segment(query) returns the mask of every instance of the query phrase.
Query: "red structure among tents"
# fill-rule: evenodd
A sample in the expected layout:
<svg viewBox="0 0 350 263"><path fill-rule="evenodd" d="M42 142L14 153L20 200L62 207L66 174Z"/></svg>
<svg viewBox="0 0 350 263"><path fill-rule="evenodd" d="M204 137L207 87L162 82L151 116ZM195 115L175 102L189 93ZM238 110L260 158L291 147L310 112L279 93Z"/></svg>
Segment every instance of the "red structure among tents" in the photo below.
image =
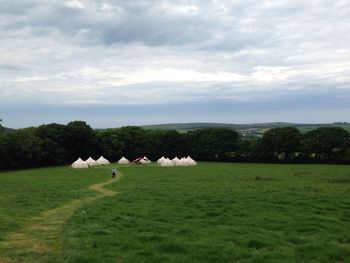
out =
<svg viewBox="0 0 350 263"><path fill-rule="evenodd" d="M140 164L146 164L151 162L145 155L144 157L140 157L134 160L133 159L133 163Z"/></svg>

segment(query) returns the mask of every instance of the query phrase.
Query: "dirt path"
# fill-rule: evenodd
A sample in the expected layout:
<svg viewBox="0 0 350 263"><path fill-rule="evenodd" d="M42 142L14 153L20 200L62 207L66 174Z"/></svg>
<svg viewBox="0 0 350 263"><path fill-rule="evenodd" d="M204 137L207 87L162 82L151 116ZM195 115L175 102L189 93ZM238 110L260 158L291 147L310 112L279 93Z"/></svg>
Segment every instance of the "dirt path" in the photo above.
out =
<svg viewBox="0 0 350 263"><path fill-rule="evenodd" d="M38 216L33 218L31 223L23 228L11 233L7 236L6 240L0 243L1 250L5 251L7 255L0 255L0 263L15 263L19 262L24 263L33 263L38 261L55 253L59 248L61 228L66 221L70 218L79 207L83 207L85 204L106 196L114 196L118 194L117 192L103 188L103 187L116 181L122 176L119 174L116 179L112 179L102 183L91 185L89 189L102 193L97 196L74 200L67 204L44 212ZM81 213L85 213L83 209Z"/></svg>

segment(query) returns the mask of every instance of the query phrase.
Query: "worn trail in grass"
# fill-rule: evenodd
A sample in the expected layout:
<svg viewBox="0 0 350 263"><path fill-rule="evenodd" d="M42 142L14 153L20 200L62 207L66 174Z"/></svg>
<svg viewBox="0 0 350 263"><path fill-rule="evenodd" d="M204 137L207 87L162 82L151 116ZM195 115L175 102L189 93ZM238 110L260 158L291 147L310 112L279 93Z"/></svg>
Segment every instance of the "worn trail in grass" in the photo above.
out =
<svg viewBox="0 0 350 263"><path fill-rule="evenodd" d="M82 207L86 204L100 198L109 196L110 197L119 193L117 192L103 188L103 187L116 181L114 178L105 182L92 185L88 188L101 194L97 196L89 197L74 200L67 204L44 212L38 216L32 219L32 222L19 230L9 234L5 240L0 243L0 246L6 251L6 255L0 256L0 263L27 262L37 262L40 257L41 261L45 257L51 256L56 253L58 255L60 240L59 238L62 225L68 220L79 207ZM121 177L120 173L117 180ZM56 259L59 260L59 255Z"/></svg>

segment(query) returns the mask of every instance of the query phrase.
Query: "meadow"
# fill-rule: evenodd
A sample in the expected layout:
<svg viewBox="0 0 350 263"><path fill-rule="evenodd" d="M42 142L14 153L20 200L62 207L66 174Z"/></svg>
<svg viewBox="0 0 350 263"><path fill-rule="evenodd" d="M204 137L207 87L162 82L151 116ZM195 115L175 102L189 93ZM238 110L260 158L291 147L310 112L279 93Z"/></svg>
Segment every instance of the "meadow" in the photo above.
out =
<svg viewBox="0 0 350 263"><path fill-rule="evenodd" d="M195 167L117 166L122 175L118 180L102 187L117 195L100 195L88 186L109 180L111 166L91 168L87 170L74 170L68 167L46 168L4 173L0 173L0 262L105 262L350 262L350 166L333 165L230 164L217 163L201 163ZM54 211L67 204L71 204L75 200L84 200L73 207L69 217L51 222L59 224L55 238L49 236L51 232L45 232L45 228L41 227L42 234L35 233L35 239L25 241L34 243L38 240L55 243L50 249L42 245L39 249L28 249L21 245L9 246L9 238L17 245L16 232L21 233L38 218L45 219L46 211ZM50 225L50 216L45 222Z"/></svg>

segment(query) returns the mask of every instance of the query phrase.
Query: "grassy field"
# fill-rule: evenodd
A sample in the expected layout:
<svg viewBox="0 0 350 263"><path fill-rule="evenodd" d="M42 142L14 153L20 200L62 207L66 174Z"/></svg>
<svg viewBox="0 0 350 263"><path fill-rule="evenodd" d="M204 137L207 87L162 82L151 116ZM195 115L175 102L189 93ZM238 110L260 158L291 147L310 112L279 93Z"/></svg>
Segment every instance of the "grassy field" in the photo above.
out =
<svg viewBox="0 0 350 263"><path fill-rule="evenodd" d="M87 170L75 170L65 167L34 169L20 171L0 173L0 241L4 239L7 233L16 229L29 222L31 218L46 210L57 207L71 200L88 196L93 196L97 194L93 191L89 191L88 186L94 183L99 182L107 177L96 176L96 170L91 169Z"/></svg>
<svg viewBox="0 0 350 263"><path fill-rule="evenodd" d="M89 190L88 186L109 180L110 166L81 170L74 170L67 167L40 169L0 174L0 263L2 254L17 262L106 262L350 262L350 166L239 164L200 163L197 167L178 167L168 168L153 166L129 166L120 168L123 175L118 181L103 187L119 195L92 199L99 194L95 191ZM19 248L14 252L6 246L11 233L27 227L43 211L55 211L64 204L83 198L91 198L89 202L75 208L66 220L60 220L59 235L55 239L54 250L20 252Z"/></svg>

